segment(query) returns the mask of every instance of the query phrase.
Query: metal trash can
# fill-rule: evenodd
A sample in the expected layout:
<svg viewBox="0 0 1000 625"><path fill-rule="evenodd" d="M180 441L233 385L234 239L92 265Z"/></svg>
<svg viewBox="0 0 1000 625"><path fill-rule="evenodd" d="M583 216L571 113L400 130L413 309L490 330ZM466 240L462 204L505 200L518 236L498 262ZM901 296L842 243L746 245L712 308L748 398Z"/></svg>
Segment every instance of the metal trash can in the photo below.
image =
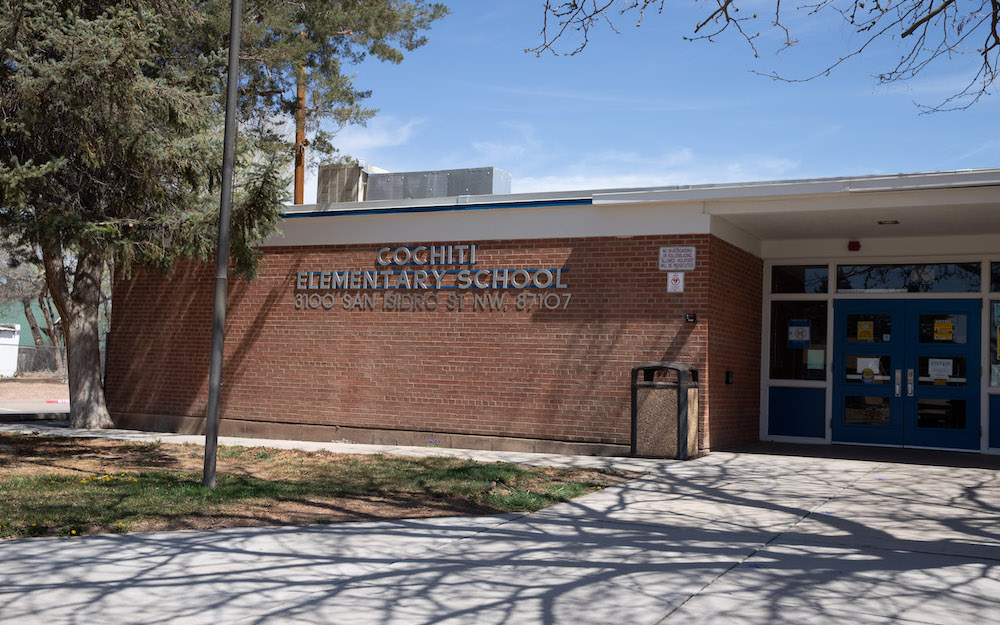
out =
<svg viewBox="0 0 1000 625"><path fill-rule="evenodd" d="M639 365L632 369L631 380L631 455L640 457L688 459L698 455L698 393L697 370L685 364L665 362L653 362ZM677 377L674 382L669 377Z"/></svg>

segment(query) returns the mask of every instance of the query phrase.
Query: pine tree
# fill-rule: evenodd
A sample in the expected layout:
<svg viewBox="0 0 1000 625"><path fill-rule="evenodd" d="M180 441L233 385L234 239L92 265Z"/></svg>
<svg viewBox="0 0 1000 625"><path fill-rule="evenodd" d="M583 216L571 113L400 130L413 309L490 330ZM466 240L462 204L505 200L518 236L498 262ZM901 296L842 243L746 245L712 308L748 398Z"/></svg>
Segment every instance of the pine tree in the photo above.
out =
<svg viewBox="0 0 1000 625"><path fill-rule="evenodd" d="M169 270L180 257L209 258L214 251L222 146L222 117L230 3L162 0L0 0L0 139L0 221L11 252L43 265L48 289L60 315L67 349L73 427L111 427L101 384L98 327L102 279L109 264L126 273L136 262ZM283 120L295 112L295 73L305 67L311 98L308 113L320 155L336 151L320 126L363 122L374 113L360 104L369 94L356 88L341 68L371 55L394 63L426 41L419 33L447 12L444 6L417 1L248 2L244 20L238 161L233 209L231 268L249 278L257 268L253 245L274 231L284 201L287 169L295 150L282 131Z"/></svg>

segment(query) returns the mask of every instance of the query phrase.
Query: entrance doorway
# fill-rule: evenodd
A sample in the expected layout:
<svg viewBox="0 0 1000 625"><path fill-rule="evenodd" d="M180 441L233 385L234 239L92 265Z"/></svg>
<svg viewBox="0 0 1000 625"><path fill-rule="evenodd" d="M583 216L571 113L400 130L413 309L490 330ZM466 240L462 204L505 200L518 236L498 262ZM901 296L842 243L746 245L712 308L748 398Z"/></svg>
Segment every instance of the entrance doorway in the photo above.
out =
<svg viewBox="0 0 1000 625"><path fill-rule="evenodd" d="M917 300L838 300L834 301L833 404L832 438L836 442L979 450L980 446L980 300L921 299Z"/></svg>

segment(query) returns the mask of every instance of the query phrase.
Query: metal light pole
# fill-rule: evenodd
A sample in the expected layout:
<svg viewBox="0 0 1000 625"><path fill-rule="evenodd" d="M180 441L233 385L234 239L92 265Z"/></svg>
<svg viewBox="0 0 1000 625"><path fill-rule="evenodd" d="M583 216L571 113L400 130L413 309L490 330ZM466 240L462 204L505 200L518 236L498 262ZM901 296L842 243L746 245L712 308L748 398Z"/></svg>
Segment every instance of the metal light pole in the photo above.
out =
<svg viewBox="0 0 1000 625"><path fill-rule="evenodd" d="M242 10L242 0L231 0L231 24L224 138L224 151L219 223L217 260L209 380L209 394L206 418L206 431L203 487L214 488L215 480L220 401L227 295L230 219L237 124L236 113L239 79L239 55L241 36Z"/></svg>

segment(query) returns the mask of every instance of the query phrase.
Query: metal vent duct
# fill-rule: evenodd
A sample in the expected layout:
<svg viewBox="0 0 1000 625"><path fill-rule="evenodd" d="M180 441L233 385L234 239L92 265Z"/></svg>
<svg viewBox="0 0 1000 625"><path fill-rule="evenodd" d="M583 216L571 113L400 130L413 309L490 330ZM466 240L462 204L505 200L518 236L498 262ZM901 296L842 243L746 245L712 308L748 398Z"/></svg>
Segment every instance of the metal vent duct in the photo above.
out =
<svg viewBox="0 0 1000 625"><path fill-rule="evenodd" d="M366 200L414 199L419 198L451 197L465 195L510 194L511 178L509 173L494 167L481 168L393 173L373 173L369 175Z"/></svg>

